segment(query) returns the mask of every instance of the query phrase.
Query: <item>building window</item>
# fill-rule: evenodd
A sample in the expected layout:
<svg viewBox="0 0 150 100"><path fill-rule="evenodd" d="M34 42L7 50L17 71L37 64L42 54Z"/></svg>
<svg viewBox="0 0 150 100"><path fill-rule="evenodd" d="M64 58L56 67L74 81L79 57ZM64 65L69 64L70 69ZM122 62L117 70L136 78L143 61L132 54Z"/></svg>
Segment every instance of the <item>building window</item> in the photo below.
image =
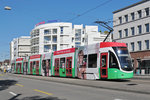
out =
<svg viewBox="0 0 150 100"><path fill-rule="evenodd" d="M52 47L53 51L56 51L57 49L57 45L53 45Z"/></svg>
<svg viewBox="0 0 150 100"><path fill-rule="evenodd" d="M139 50L143 49L141 48L142 46L141 41L138 41L138 50Z"/></svg>
<svg viewBox="0 0 150 100"><path fill-rule="evenodd" d="M57 34L57 29L53 29L53 34Z"/></svg>
<svg viewBox="0 0 150 100"><path fill-rule="evenodd" d="M141 34L142 32L142 26L140 24L138 27L138 33Z"/></svg>
<svg viewBox="0 0 150 100"><path fill-rule="evenodd" d="M145 8L146 17L147 16L149 16L149 8Z"/></svg>
<svg viewBox="0 0 150 100"><path fill-rule="evenodd" d="M138 14L139 18L143 17L142 16L142 11L140 10L139 9Z"/></svg>
<svg viewBox="0 0 150 100"><path fill-rule="evenodd" d="M128 15L125 15L125 21L128 22Z"/></svg>
<svg viewBox="0 0 150 100"><path fill-rule="evenodd" d="M119 37L122 38L122 32L123 31L119 30Z"/></svg>
<svg viewBox="0 0 150 100"><path fill-rule="evenodd" d="M44 30L44 34L51 34L51 31L49 30Z"/></svg>
<svg viewBox="0 0 150 100"><path fill-rule="evenodd" d="M81 29L75 29L75 41L81 42Z"/></svg>
<svg viewBox="0 0 150 100"><path fill-rule="evenodd" d="M60 27L61 34L63 34L63 27Z"/></svg>
<svg viewBox="0 0 150 100"><path fill-rule="evenodd" d="M56 43L57 41L57 37L55 35L53 38L53 42Z"/></svg>
<svg viewBox="0 0 150 100"><path fill-rule="evenodd" d="M72 38L72 43L74 40L74 38Z"/></svg>
<svg viewBox="0 0 150 100"><path fill-rule="evenodd" d="M49 43L51 40L51 36L44 36L44 43ZM38 43L38 42L37 41L37 43Z"/></svg>
<svg viewBox="0 0 150 100"><path fill-rule="evenodd" d="M131 12L131 17L133 21L135 18L134 11L132 14Z"/></svg>
<svg viewBox="0 0 150 100"><path fill-rule="evenodd" d="M119 21L121 25L122 22L122 17L119 17Z"/></svg>
<svg viewBox="0 0 150 100"><path fill-rule="evenodd" d="M128 29L123 30L125 31L125 35L127 38L128 34Z"/></svg>
<svg viewBox="0 0 150 100"><path fill-rule="evenodd" d="M145 24L146 32L149 32L149 23L147 24Z"/></svg>
<svg viewBox="0 0 150 100"><path fill-rule="evenodd" d="M51 46L45 45L44 48L44 52L49 52L51 48Z"/></svg>
<svg viewBox="0 0 150 100"><path fill-rule="evenodd" d="M84 31L82 31L82 34L84 34Z"/></svg>
<svg viewBox="0 0 150 100"><path fill-rule="evenodd" d="M86 41L85 40L85 38L82 38L82 42Z"/></svg>
<svg viewBox="0 0 150 100"><path fill-rule="evenodd" d="M76 42L75 45L75 47L79 47L81 44L81 42Z"/></svg>
<svg viewBox="0 0 150 100"><path fill-rule="evenodd" d="M149 49L149 40L145 40L146 49Z"/></svg>
<svg viewBox="0 0 150 100"><path fill-rule="evenodd" d="M135 35L134 27L131 27L131 31L132 35Z"/></svg>
<svg viewBox="0 0 150 100"><path fill-rule="evenodd" d="M134 42L132 42L131 45L131 50L134 51Z"/></svg>

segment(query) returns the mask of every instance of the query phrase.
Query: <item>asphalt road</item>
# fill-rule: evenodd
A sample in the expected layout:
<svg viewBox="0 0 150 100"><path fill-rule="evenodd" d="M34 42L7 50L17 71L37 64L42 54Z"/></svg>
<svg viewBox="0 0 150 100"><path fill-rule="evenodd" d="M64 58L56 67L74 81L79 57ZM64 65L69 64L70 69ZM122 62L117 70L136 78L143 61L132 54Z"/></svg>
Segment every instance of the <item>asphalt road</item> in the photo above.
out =
<svg viewBox="0 0 150 100"><path fill-rule="evenodd" d="M144 94L128 92L113 90L97 88L85 86L74 85L47 81L31 79L14 76L10 76L10 74L1 74L0 72L0 100L150 100L150 98L149 94ZM106 81L107 85L109 83L110 85L110 87L112 82L110 82ZM143 83L143 88L146 83L147 85L147 82L145 83Z"/></svg>

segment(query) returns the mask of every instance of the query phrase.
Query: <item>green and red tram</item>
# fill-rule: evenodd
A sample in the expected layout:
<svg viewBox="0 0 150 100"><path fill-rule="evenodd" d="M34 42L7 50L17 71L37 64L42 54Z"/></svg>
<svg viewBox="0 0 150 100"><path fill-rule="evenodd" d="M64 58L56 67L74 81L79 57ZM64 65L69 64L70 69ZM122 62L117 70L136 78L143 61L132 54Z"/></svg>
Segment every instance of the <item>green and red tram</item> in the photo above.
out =
<svg viewBox="0 0 150 100"><path fill-rule="evenodd" d="M52 60L51 60L53 56L53 54L51 53L45 53L47 54L43 54L42 57L42 69L41 70L42 76L51 76L51 72Z"/></svg>
<svg viewBox="0 0 150 100"><path fill-rule="evenodd" d="M70 49L58 50L60 51L55 51L53 55L53 63L52 74L53 76L68 77L73 77L77 76L74 74L76 74L75 72L76 68L75 64L76 66L75 60L76 62L75 58L76 60L75 56L76 58L76 49L74 48L68 48Z"/></svg>
<svg viewBox="0 0 150 100"><path fill-rule="evenodd" d="M33 55L29 57L28 58L28 62L26 62L26 65L28 65L28 74L37 75L50 76L69 77L76 77L82 79L121 79L132 78L133 76L133 67L131 61L131 60L127 47L125 43L111 42L100 42L102 43L90 44L92 45L81 46L77 48L71 48L57 51L48 53L46 54ZM22 65L23 59L19 58L17 59L16 60L16 73L22 73Z"/></svg>
<svg viewBox="0 0 150 100"><path fill-rule="evenodd" d="M25 57L23 60L23 74L25 74L26 75L28 71L28 63L29 57Z"/></svg>
<svg viewBox="0 0 150 100"><path fill-rule="evenodd" d="M131 62L131 58L128 51L127 47L125 43L111 42L101 42L100 45L100 72L101 78L114 79L119 79L132 78L133 76L133 67Z"/></svg>
<svg viewBox="0 0 150 100"><path fill-rule="evenodd" d="M22 74L23 72L23 58L17 58L15 64L15 73Z"/></svg>
<svg viewBox="0 0 150 100"><path fill-rule="evenodd" d="M42 64L41 66L42 60L42 55L38 54L40 55L33 55L29 57L29 59L28 64L29 62L28 67L28 74L35 75L41 75L41 68Z"/></svg>
<svg viewBox="0 0 150 100"><path fill-rule="evenodd" d="M133 68L131 62L130 56L128 52L127 47L125 43L111 42L103 42L99 43L85 46L82 46L77 48L73 48L62 50L56 51L54 52L53 61L53 70L52 74L53 76L68 77L77 77L83 79L117 79L132 78L133 76Z"/></svg>

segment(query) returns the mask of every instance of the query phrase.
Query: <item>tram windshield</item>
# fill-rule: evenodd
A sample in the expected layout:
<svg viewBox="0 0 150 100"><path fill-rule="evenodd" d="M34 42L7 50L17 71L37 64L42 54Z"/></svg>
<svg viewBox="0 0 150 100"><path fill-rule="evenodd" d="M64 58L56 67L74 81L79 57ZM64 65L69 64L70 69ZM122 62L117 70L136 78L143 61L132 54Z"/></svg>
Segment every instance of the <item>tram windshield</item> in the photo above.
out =
<svg viewBox="0 0 150 100"><path fill-rule="evenodd" d="M126 47L113 47L113 48L117 55L120 62L121 68L122 70L127 71L132 71L133 69L130 56L129 57L129 53Z"/></svg>

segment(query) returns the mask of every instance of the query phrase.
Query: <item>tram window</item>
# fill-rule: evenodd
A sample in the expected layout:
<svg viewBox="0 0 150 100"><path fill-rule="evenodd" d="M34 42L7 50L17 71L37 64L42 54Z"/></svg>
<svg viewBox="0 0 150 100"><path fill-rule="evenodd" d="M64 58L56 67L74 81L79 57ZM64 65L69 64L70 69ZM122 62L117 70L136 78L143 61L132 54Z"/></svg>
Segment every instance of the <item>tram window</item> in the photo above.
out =
<svg viewBox="0 0 150 100"><path fill-rule="evenodd" d="M60 58L60 68L65 68L65 58Z"/></svg>
<svg viewBox="0 0 150 100"><path fill-rule="evenodd" d="M59 59L55 59L55 68L59 68Z"/></svg>
<svg viewBox="0 0 150 100"><path fill-rule="evenodd" d="M49 65L49 69L51 69L51 60L49 58L48 63Z"/></svg>
<svg viewBox="0 0 150 100"><path fill-rule="evenodd" d="M66 66L66 68L71 68L72 66L72 59L67 59Z"/></svg>
<svg viewBox="0 0 150 100"><path fill-rule="evenodd" d="M106 55L102 55L102 60L101 64L103 65L100 66L104 67L108 67L106 65L107 61L106 63L106 57L107 59Z"/></svg>
<svg viewBox="0 0 150 100"><path fill-rule="evenodd" d="M88 68L97 68L97 54L90 54L88 57Z"/></svg>
<svg viewBox="0 0 150 100"><path fill-rule="evenodd" d="M36 66L39 67L39 61L36 61Z"/></svg>
<svg viewBox="0 0 150 100"><path fill-rule="evenodd" d="M33 68L36 68L36 62L34 60L33 64Z"/></svg>
<svg viewBox="0 0 150 100"><path fill-rule="evenodd" d="M42 63L43 70L44 69L46 68L46 60L43 60Z"/></svg>
<svg viewBox="0 0 150 100"><path fill-rule="evenodd" d="M115 53L110 52L110 56L109 60L110 64L109 62L109 68L115 68L119 69L118 63L115 55L113 54Z"/></svg>

